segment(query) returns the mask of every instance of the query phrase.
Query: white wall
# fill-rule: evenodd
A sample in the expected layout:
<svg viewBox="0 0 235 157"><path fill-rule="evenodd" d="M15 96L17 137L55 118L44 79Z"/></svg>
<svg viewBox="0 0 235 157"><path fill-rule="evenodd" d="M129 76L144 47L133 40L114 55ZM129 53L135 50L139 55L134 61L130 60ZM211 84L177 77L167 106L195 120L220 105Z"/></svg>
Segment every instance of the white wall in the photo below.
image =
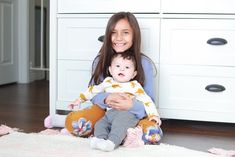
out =
<svg viewBox="0 0 235 157"><path fill-rule="evenodd" d="M28 83L29 81L29 58L28 60L29 52L29 42L28 33L29 35L28 28L28 1L30 0L19 0L21 1L16 0L17 2L17 8L18 16L16 17L17 19L18 30L17 28L18 36L18 67L19 65L18 71L19 69L18 75L19 75L18 79L18 83Z"/></svg>

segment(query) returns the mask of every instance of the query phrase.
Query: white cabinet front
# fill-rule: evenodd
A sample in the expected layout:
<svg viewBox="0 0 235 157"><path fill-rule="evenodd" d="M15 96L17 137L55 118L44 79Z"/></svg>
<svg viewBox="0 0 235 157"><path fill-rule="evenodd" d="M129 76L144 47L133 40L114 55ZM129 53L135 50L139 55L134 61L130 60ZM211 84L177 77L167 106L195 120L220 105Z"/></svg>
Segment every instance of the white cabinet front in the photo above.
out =
<svg viewBox="0 0 235 157"><path fill-rule="evenodd" d="M163 19L161 25L162 30L161 31L161 63L166 64L176 64L199 65L205 65L228 66L235 66L235 20L229 20L217 19L219 20L211 19Z"/></svg>
<svg viewBox="0 0 235 157"><path fill-rule="evenodd" d="M91 75L91 71L92 61L83 61L59 60L58 63L58 71L57 98L57 102L56 108L59 109L64 110L68 110L68 104L73 101L78 97L80 93L85 91L87 89L88 85Z"/></svg>
<svg viewBox="0 0 235 157"><path fill-rule="evenodd" d="M160 70L160 89L159 95L160 99L159 104L160 110L163 110L163 117L168 118L170 111L174 110L173 115L177 118L181 118L201 120L202 117L193 115L193 113L205 113L219 114L215 117L211 117L208 115L204 115L204 119L207 120L221 121L222 119L231 122L235 120L231 118L231 115L234 115L235 107L235 99L234 95L235 91L235 67L223 67L201 66L161 65ZM220 116L225 113L226 117ZM189 117L185 117L184 113L185 114ZM224 117L221 119L217 119L222 117Z"/></svg>
<svg viewBox="0 0 235 157"><path fill-rule="evenodd" d="M160 0L144 0L146 1L140 0L127 0L129 1L123 0L58 0L58 12L61 13L109 13L113 13L121 11L126 11L138 13L159 13L160 11Z"/></svg>
<svg viewBox="0 0 235 157"><path fill-rule="evenodd" d="M234 14L235 12L235 1L233 0L162 0L161 3L162 8L161 8L163 13L209 13L228 14Z"/></svg>
<svg viewBox="0 0 235 157"><path fill-rule="evenodd" d="M58 23L58 59L70 59L75 60L73 59L86 60L93 60L98 53L102 43L97 38L105 33L105 27L107 22L107 18L59 18Z"/></svg>

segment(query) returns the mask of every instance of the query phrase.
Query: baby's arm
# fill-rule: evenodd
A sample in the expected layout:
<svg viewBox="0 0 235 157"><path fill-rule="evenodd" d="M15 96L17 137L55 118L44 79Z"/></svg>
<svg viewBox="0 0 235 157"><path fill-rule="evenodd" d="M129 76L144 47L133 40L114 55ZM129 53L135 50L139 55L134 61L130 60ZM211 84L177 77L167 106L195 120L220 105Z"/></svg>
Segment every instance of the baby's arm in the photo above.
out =
<svg viewBox="0 0 235 157"><path fill-rule="evenodd" d="M80 93L80 94L79 98L78 98L68 106L69 109L74 110L75 108L75 107L79 109L80 107L80 103L84 102L88 100L90 100L96 95L99 93L104 91L105 87L103 81L102 83L98 85L90 86L84 93Z"/></svg>

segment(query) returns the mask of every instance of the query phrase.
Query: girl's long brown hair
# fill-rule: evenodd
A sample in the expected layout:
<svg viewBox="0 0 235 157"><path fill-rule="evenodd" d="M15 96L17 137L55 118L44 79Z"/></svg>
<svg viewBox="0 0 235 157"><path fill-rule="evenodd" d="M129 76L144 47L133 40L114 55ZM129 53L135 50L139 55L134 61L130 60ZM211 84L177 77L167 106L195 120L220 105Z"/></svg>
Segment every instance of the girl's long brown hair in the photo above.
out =
<svg viewBox="0 0 235 157"><path fill-rule="evenodd" d="M97 56L93 62L93 63L92 67L95 69L92 69L92 76L90 80L90 85L94 84L98 84L102 82L102 80L108 76L110 76L108 70L109 65L111 64L111 60L112 56L116 53L113 49L112 46L111 36L117 22L122 19L127 19L133 31L133 44L130 49L130 51L135 58L137 67L136 66L137 72L137 74L135 78L142 86L144 86L145 76L144 78L144 73L141 61L141 56L143 55L140 50L141 42L141 35L139 25L136 18L132 13L128 12L118 12L111 17L108 22L105 33L103 44ZM98 58L98 63L95 63L95 62ZM94 64L98 64L95 67L94 66Z"/></svg>

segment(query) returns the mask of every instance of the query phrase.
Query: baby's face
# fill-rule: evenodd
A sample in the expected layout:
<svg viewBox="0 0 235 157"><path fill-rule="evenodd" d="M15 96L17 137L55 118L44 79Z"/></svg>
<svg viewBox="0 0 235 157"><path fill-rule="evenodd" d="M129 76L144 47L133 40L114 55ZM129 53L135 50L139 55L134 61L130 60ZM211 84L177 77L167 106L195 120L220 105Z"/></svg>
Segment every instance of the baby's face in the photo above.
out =
<svg viewBox="0 0 235 157"><path fill-rule="evenodd" d="M136 76L137 72L135 69L133 62L130 60L122 58L124 57L118 56L115 58L114 58L112 62L110 67L109 68L110 73L115 81L123 83L123 82L127 82L134 78Z"/></svg>

